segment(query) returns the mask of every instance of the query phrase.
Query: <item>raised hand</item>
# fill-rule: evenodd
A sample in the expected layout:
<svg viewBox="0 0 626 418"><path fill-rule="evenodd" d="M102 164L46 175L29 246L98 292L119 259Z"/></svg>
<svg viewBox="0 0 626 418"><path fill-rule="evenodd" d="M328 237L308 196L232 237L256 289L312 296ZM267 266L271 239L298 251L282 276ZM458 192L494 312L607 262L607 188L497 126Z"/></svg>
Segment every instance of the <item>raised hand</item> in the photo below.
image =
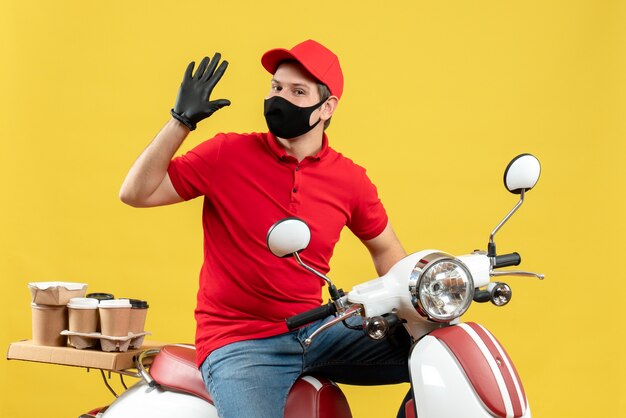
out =
<svg viewBox="0 0 626 418"><path fill-rule="evenodd" d="M228 61L222 61L218 67L218 64L221 58L221 53L216 53L210 61L208 57L203 58L194 75L193 70L196 62L191 62L188 66L185 72L178 94L174 108L171 111L172 116L185 125L191 130L195 129L198 122L210 116L216 111L225 106L231 105L228 99L210 100L210 96L213 89L224 73L228 65Z"/></svg>

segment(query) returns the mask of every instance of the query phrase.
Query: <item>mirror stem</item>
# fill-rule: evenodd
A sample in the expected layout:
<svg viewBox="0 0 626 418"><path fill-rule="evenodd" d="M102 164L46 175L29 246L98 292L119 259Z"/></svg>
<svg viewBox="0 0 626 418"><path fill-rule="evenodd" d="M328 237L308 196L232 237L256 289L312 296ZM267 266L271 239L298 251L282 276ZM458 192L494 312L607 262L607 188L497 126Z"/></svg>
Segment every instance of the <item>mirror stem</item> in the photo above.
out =
<svg viewBox="0 0 626 418"><path fill-rule="evenodd" d="M520 200L516 205L493 230L490 235L489 241L488 252L488 257L496 257L496 246L494 240L494 236L519 208L523 204L524 200L525 193L525 189L520 189Z"/></svg>
<svg viewBox="0 0 626 418"><path fill-rule="evenodd" d="M334 301L340 298L340 295L337 289L333 283L328 277L312 268L304 263L299 256L298 252L294 252L293 255L299 265L300 265L310 272L314 274L324 280L328 284L329 288L329 293L333 301Z"/></svg>

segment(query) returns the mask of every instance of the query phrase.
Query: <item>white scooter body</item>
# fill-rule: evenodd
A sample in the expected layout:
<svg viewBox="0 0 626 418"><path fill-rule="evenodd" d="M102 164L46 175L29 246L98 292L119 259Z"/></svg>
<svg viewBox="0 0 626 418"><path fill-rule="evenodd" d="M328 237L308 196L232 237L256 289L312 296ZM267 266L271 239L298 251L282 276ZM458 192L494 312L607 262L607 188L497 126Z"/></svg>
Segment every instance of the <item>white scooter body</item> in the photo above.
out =
<svg viewBox="0 0 626 418"><path fill-rule="evenodd" d="M415 342L409 360L412 390L414 395L413 411L420 418L456 418L462 416L478 417L527 418L531 416L522 387L510 360L504 350L486 330L477 324L462 324L438 323L427 320L417 312L410 298L408 278L419 261L439 250L425 250L407 256L392 267L386 275L355 286L347 296L349 303L363 306L363 316L368 318L393 312L406 321L404 325ZM107 418L180 416L187 418L217 418L217 412L213 405L203 398L171 389L164 389L158 385L152 386L142 380L119 397L100 417ZM457 257L470 269L477 287L486 285L489 281L488 270L490 260L483 254L478 253ZM464 368L463 362L484 366L481 371L470 365Z"/></svg>
<svg viewBox="0 0 626 418"><path fill-rule="evenodd" d="M145 381L141 380L119 396L116 401L109 406L100 417L104 418L153 417L151 418L166 417L205 418L218 418L215 407L207 401L194 395L158 387L150 387Z"/></svg>
<svg viewBox="0 0 626 418"><path fill-rule="evenodd" d="M463 416L475 418L490 417L515 418L529 418L531 414L522 386L512 363L504 349L486 329L476 324L466 324L438 323L427 320L417 312L410 298L407 281L418 262L433 253L442 253L437 250L425 250L410 255L401 260L384 276L355 286L348 296L350 303L363 305L364 316L369 318L393 312L405 321L404 325L415 342L409 361L409 365L415 408L419 418L457 418ZM481 252L458 257L470 270L476 288L489 284L489 258Z"/></svg>
<svg viewBox="0 0 626 418"><path fill-rule="evenodd" d="M486 418L500 417L505 418L531 418L531 413L522 386L506 354L494 356L488 351L484 352L477 345L473 347L465 347L464 350L475 351L474 355L482 356L490 367L486 368L465 370L445 342L432 335L428 335L420 340L413 348L409 362L411 381L417 415L420 418L455 418L459 417ZM473 332L468 324L462 324L451 327L457 333ZM515 383L511 384L511 376Z"/></svg>

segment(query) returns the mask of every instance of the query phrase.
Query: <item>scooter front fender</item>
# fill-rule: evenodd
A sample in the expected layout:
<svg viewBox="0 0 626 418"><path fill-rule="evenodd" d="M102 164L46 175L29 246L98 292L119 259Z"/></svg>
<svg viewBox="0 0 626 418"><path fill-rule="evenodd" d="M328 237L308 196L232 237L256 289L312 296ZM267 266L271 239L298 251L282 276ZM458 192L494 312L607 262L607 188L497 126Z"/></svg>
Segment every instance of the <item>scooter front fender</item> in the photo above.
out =
<svg viewBox="0 0 626 418"><path fill-rule="evenodd" d="M130 388L122 394L105 411L101 418L169 418L173 417L196 418L218 418L216 408L205 400L189 394L170 390L164 390L158 387L151 387L142 380Z"/></svg>
<svg viewBox="0 0 626 418"><path fill-rule="evenodd" d="M474 323L463 323L433 331L415 344L410 355L409 365L417 417L422 418L456 418L462 416L477 418L531 418L531 413L522 385L512 362L504 349L484 327Z"/></svg>

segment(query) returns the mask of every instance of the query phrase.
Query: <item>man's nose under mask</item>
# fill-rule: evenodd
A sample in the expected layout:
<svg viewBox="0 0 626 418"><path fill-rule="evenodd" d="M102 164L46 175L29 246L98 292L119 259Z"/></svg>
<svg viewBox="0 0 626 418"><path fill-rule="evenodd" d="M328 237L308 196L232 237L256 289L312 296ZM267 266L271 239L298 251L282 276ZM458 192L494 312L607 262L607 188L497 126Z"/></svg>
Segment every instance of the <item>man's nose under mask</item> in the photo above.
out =
<svg viewBox="0 0 626 418"><path fill-rule="evenodd" d="M311 115L325 100L320 101L319 103L309 107L300 107L279 96L274 96L264 101L264 115L270 132L278 137L286 139L291 139L307 133L311 130L322 120L318 119L312 126L309 123Z"/></svg>

